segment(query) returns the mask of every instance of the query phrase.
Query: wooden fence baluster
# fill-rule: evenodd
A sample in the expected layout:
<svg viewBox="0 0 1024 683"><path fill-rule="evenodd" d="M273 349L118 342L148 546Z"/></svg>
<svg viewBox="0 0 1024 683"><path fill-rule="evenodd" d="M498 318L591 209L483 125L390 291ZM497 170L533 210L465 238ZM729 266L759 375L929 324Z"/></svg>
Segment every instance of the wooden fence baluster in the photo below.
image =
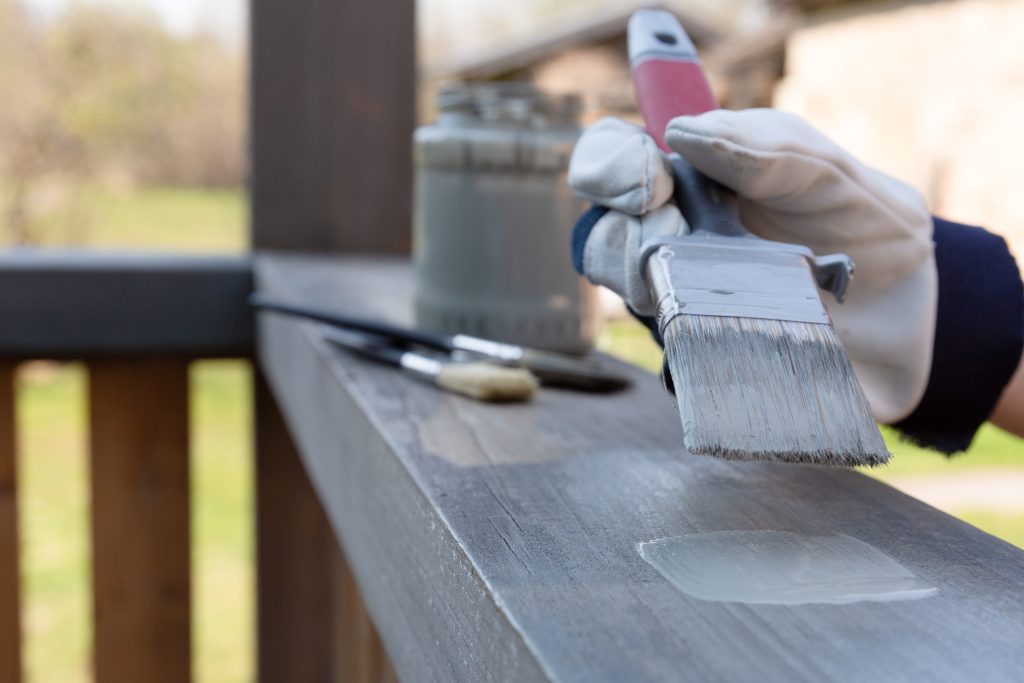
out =
<svg viewBox="0 0 1024 683"><path fill-rule="evenodd" d="M17 503L14 375L16 367L14 363L3 361L0 365L0 683L18 683L21 679L21 651L19 573L19 547Z"/></svg>
<svg viewBox="0 0 1024 683"><path fill-rule="evenodd" d="M255 390L257 613L258 680L262 683L275 683L291 681L332 681L332 606L331 553L339 552L325 515L308 479L279 410L261 374L257 372Z"/></svg>
<svg viewBox="0 0 1024 683"><path fill-rule="evenodd" d="M354 577L342 553L335 554L334 585L335 643L334 680L355 683L394 683L397 679L382 642L369 616Z"/></svg>
<svg viewBox="0 0 1024 683"><path fill-rule="evenodd" d="M100 683L189 682L191 673L188 435L188 361L181 359L98 360L90 363L89 399L91 422L91 479L96 681Z"/></svg>
<svg viewBox="0 0 1024 683"><path fill-rule="evenodd" d="M263 683L294 681L331 681L339 683L388 683L396 680L385 652L362 601L359 591L277 406L261 373L256 374L256 461L258 649L259 680Z"/></svg>

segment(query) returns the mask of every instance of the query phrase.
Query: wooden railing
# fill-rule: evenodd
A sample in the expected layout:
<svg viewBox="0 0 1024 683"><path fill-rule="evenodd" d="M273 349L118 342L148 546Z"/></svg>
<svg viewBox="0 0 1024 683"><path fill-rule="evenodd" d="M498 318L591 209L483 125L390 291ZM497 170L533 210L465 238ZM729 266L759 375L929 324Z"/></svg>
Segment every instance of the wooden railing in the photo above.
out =
<svg viewBox="0 0 1024 683"><path fill-rule="evenodd" d="M191 678L187 367L191 359L212 356L255 357L257 664L259 680L372 683L403 680L672 681L685 669L711 679L870 680L886 673L902 678L1012 680L1024 662L1019 643L1024 636L1024 552L855 472L764 463L732 463L687 455L679 445L678 420L655 377L629 368L635 387L613 397L544 390L531 405L493 406L455 397L329 347L314 324L263 313L255 334L244 299L253 286L271 296L409 323L412 281L407 260L266 255L247 260L19 255L0 258L0 537L0 683L20 681L13 374L17 360L36 357L25 344L46 348L50 357L85 359L89 374L95 679L101 683L187 681ZM919 600L820 605L776 605L700 599L643 561L637 543L704 532L763 532L847 539L899 564L931 588ZM20 303L30 291L40 309L103 323L70 327ZM170 339L161 327L167 318L179 321Z"/></svg>
<svg viewBox="0 0 1024 683"><path fill-rule="evenodd" d="M0 259L0 452L0 682L21 680L18 540L14 371L19 360L50 358L85 360L88 373L88 405L95 680L99 681L186 681L191 679L188 368L192 358L250 355L252 330L244 300L251 288L250 264L244 259L203 259L130 255L110 256L64 252L13 252Z"/></svg>
<svg viewBox="0 0 1024 683"><path fill-rule="evenodd" d="M246 300L253 284L248 258L191 258L63 252L14 252L0 256L0 683L22 681L17 478L14 376L19 362L39 358L84 359L88 375L94 673L97 682L181 682L191 680L191 543L189 529L189 364L196 358L252 356L254 331ZM388 663L272 399L260 383L257 393L257 529L258 674L262 681L386 681Z"/></svg>
<svg viewBox="0 0 1024 683"><path fill-rule="evenodd" d="M252 281L248 259L187 259L42 253L0 256L0 683L17 683L21 676L13 374L19 361L41 358L85 359L89 374L95 672L99 683L185 681L190 677L187 368L193 358L253 356L253 323L245 302ZM416 114L414 0L373 3L253 0L250 4L251 245L253 249L408 252L411 232L411 137ZM387 681L393 675L337 541L271 391L257 367L254 397L257 642L257 673L260 681Z"/></svg>

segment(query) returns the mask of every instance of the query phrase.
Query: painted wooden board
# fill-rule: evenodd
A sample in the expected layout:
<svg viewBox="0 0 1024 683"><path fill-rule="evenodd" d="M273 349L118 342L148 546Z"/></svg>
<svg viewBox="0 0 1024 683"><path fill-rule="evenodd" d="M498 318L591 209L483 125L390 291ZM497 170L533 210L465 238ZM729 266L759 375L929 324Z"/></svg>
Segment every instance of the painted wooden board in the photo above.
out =
<svg viewBox="0 0 1024 683"><path fill-rule="evenodd" d="M148 253L26 249L0 251L0 356L18 358L67 358L157 355L204 356L248 356L252 341L252 322L245 301L253 286L248 256L224 257L188 256Z"/></svg>
<svg viewBox="0 0 1024 683"><path fill-rule="evenodd" d="M730 463L684 453L677 418L656 378L634 369L635 387L622 394L602 397L545 389L532 404L495 406L455 397L329 347L312 324L265 313L258 322L259 358L402 681L490 680L615 681L747 680L767 681L1020 680L1024 666L1024 552L854 471L762 463ZM788 532L787 538L841 540L834 548L871 548L832 562L837 573L884 556L930 590L918 599L840 604L757 604L708 600L688 595L639 555L638 543L717 532ZM403 322L410 320L411 272L403 261L265 255L255 263L258 289L285 299ZM711 574L727 578L738 571L735 562ZM707 570L703 554L692 568Z"/></svg>

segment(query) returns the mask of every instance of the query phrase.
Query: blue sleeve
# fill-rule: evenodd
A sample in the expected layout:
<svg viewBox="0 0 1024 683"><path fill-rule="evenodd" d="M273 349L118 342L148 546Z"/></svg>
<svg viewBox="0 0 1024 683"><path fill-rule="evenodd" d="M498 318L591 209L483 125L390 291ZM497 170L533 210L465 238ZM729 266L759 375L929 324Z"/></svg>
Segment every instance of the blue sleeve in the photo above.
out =
<svg viewBox="0 0 1024 683"><path fill-rule="evenodd" d="M911 414L893 426L912 442L950 454L967 449L979 427L987 420L1004 389L1014 374L1024 348L1024 289L1016 263L1003 239L978 227L966 226L934 218L935 255L938 274L938 298L936 330L931 371L923 399Z"/></svg>
<svg viewBox="0 0 1024 683"><path fill-rule="evenodd" d="M595 225L607 213L608 209L594 204L590 209L580 216L574 227L571 238L571 253L574 268L580 275L584 275L583 259L585 245ZM664 346L658 327L656 319L650 316L640 316L629 307L630 313L639 321L646 326L659 346ZM668 368L667 363L663 363L662 377L665 385L671 394L674 390Z"/></svg>
<svg viewBox="0 0 1024 683"><path fill-rule="evenodd" d="M584 275L583 259L585 245L594 227L604 215L608 213L608 209L597 205L594 205L579 217L573 229L571 237L571 251L573 266L580 275Z"/></svg>
<svg viewBox="0 0 1024 683"><path fill-rule="evenodd" d="M608 211L608 209L594 204L590 209L580 216L574 227L571 238L571 250L573 265L578 274L584 275L583 259L585 245L594 227ZM629 309L631 314L649 329L654 339L660 346L664 346L654 317L637 315L633 310Z"/></svg>

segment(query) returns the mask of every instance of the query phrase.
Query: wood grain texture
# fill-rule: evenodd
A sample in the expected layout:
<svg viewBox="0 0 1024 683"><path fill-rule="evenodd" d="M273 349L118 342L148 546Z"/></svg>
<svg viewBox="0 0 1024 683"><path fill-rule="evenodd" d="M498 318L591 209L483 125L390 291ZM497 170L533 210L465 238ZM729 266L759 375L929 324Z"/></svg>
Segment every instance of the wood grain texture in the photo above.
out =
<svg viewBox="0 0 1024 683"><path fill-rule="evenodd" d="M412 169L411 139L415 120L415 45L413 0L390 0L386 2L279 2L275 0L255 0L251 5L251 125L253 245L262 248L331 251L343 250L405 252L410 246Z"/></svg>
<svg viewBox="0 0 1024 683"><path fill-rule="evenodd" d="M21 677L20 582L19 577L19 540L17 500L15 409L15 373L16 367L14 363L0 362L0 683L20 683Z"/></svg>
<svg viewBox="0 0 1024 683"><path fill-rule="evenodd" d="M96 679L99 683L180 682L191 680L188 424L188 364L184 360L148 359L96 361L89 364L89 384L94 613L95 625L94 659Z"/></svg>
<svg viewBox="0 0 1024 683"><path fill-rule="evenodd" d="M316 489L338 534L376 624L402 680L676 681L681 679L734 681L1019 680L1024 654L1024 552L856 472L770 463L733 463L691 456L683 451L677 418L656 378L634 370L635 387L619 395L601 397L544 389L532 404L495 406L443 394L388 369L355 359L325 345L314 325L267 314L259 317L259 356ZM780 530L805 535L844 534L874 546L940 590L934 597L904 602L782 606L702 601L681 593L640 557L635 545L656 538L723 530ZM257 261L258 289L281 298L404 322L410 317L410 271L404 262L281 257Z"/></svg>
<svg viewBox="0 0 1024 683"><path fill-rule="evenodd" d="M74 358L104 356L228 356L249 355L252 344L252 319L245 301L252 288L249 257L187 257L164 254L88 252L49 250L0 252L0 357L23 358Z"/></svg>

